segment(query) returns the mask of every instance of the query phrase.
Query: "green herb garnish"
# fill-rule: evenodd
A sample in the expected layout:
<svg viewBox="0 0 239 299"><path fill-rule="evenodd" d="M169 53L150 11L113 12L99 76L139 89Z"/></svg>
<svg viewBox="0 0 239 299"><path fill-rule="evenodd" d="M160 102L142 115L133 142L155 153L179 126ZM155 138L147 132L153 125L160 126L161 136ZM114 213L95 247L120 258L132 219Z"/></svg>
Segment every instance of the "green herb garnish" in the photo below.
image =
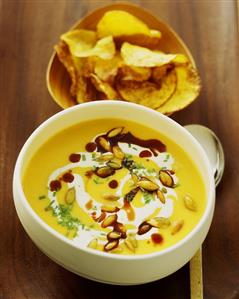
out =
<svg viewBox="0 0 239 299"><path fill-rule="evenodd" d="M155 200L154 196L152 196L154 195L148 192L144 191L143 193L143 197L145 202L145 204L149 204L152 200Z"/></svg>
<svg viewBox="0 0 239 299"><path fill-rule="evenodd" d="M151 173L156 173L156 170L154 168L150 168L146 170L148 171L146 172Z"/></svg>
<svg viewBox="0 0 239 299"><path fill-rule="evenodd" d="M170 156L171 155L167 154L163 162L167 162L169 160Z"/></svg>
<svg viewBox="0 0 239 299"><path fill-rule="evenodd" d="M53 200L47 205L49 206L45 207L45 211L49 211L53 209L52 205L54 202L54 200Z"/></svg>
<svg viewBox="0 0 239 299"><path fill-rule="evenodd" d="M105 182L101 182L99 178L100 177L97 177L93 179L93 182L96 184L102 184Z"/></svg>
<svg viewBox="0 0 239 299"><path fill-rule="evenodd" d="M131 159L133 156L130 154L125 154L126 159Z"/></svg>
<svg viewBox="0 0 239 299"><path fill-rule="evenodd" d="M92 154L92 159L95 159L96 155L96 153L94 151Z"/></svg>
<svg viewBox="0 0 239 299"><path fill-rule="evenodd" d="M85 154L83 154L81 155L82 161L86 161L86 157Z"/></svg>
<svg viewBox="0 0 239 299"><path fill-rule="evenodd" d="M42 195L37 198L40 200L45 199L47 197L44 195Z"/></svg>
<svg viewBox="0 0 239 299"><path fill-rule="evenodd" d="M131 144L129 142L128 144L128 148L131 148Z"/></svg>

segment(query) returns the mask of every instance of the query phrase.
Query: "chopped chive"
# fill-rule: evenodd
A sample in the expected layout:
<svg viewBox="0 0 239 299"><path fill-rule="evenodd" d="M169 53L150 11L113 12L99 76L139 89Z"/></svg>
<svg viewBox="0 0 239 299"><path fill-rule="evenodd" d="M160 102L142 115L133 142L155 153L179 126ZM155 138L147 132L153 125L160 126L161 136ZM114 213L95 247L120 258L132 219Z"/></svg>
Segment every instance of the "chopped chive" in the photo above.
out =
<svg viewBox="0 0 239 299"><path fill-rule="evenodd" d="M128 144L128 148L131 148L131 144L129 142Z"/></svg>
<svg viewBox="0 0 239 299"><path fill-rule="evenodd" d="M135 147L131 147L136 151L139 150Z"/></svg>
<svg viewBox="0 0 239 299"><path fill-rule="evenodd" d="M97 177L93 179L93 182L96 184L102 184L104 183L99 181L99 177Z"/></svg>
<svg viewBox="0 0 239 299"><path fill-rule="evenodd" d="M143 192L143 196L145 203L145 204L149 204L152 200L155 200L154 196L152 196L154 195L148 192Z"/></svg>
<svg viewBox="0 0 239 299"><path fill-rule="evenodd" d="M82 154L81 159L82 157L82 161L86 161L86 157L85 154Z"/></svg>
<svg viewBox="0 0 239 299"><path fill-rule="evenodd" d="M96 153L94 151L92 154L92 159L94 159L96 157Z"/></svg>
<svg viewBox="0 0 239 299"><path fill-rule="evenodd" d="M146 172L151 173L155 173L156 172L154 168L151 168L146 170L148 171Z"/></svg>
<svg viewBox="0 0 239 299"><path fill-rule="evenodd" d="M52 205L54 202L54 200L53 200L48 204L50 205L46 206L44 210L47 211L49 211L53 209L52 206Z"/></svg>
<svg viewBox="0 0 239 299"><path fill-rule="evenodd" d="M167 189L164 187L163 186L161 190L163 193L167 193Z"/></svg>
<svg viewBox="0 0 239 299"><path fill-rule="evenodd" d="M42 195L37 198L40 200L45 199L47 197L44 195Z"/></svg>

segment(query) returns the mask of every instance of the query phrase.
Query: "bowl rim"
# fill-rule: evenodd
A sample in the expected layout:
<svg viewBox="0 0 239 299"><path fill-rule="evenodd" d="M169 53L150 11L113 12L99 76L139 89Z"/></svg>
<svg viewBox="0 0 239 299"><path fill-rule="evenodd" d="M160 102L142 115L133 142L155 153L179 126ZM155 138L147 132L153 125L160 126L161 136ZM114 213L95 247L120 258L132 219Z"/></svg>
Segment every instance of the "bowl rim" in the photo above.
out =
<svg viewBox="0 0 239 299"><path fill-rule="evenodd" d="M16 208L16 202L19 201L23 204L27 211L32 217L41 227L45 231L61 241L78 250L83 251L86 253L96 255L107 258L121 260L138 260L154 258L174 251L181 247L191 239L195 235L199 232L203 225L214 209L215 195L215 186L213 174L209 161L204 150L197 140L184 128L174 120L150 108L133 103L109 100L104 100L100 101L90 102L74 106L56 113L38 126L29 137L24 144L19 154L15 165L13 179L13 190L17 190L18 196L14 196L14 202ZM184 134L188 136L190 140L197 148L208 171L209 179L209 191L207 195L207 202L205 210L200 220L192 230L182 239L175 244L157 252L144 254L130 255L110 254L106 252L96 250L74 243L58 232L45 222L40 217L33 209L27 199L24 193L22 183L21 176L23 163L23 159L32 141L37 138L40 133L50 124L61 118L65 115L81 109L94 107L94 109L100 106L105 106L104 105L123 106L138 110L142 110L147 113L151 113L160 118L162 118L178 129ZM173 138L173 142L177 143Z"/></svg>

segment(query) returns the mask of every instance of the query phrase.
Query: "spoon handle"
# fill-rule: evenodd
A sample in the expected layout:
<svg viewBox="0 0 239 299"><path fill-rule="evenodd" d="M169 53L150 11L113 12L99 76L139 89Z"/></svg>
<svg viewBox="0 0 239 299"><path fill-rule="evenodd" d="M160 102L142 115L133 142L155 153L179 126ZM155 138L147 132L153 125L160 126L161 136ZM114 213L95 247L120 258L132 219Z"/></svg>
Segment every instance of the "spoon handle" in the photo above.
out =
<svg viewBox="0 0 239 299"><path fill-rule="evenodd" d="M200 248L195 255L190 261L190 287L191 299L203 299L203 285L202 266L202 247L200 247Z"/></svg>

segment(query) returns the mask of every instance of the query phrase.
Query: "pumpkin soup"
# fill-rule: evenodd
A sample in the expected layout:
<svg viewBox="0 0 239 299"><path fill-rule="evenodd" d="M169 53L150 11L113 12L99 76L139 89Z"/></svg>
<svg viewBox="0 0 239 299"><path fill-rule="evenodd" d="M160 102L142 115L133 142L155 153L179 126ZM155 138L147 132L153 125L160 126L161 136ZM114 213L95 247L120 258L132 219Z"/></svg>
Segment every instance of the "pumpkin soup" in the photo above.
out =
<svg viewBox="0 0 239 299"><path fill-rule="evenodd" d="M51 138L41 146L33 156L27 166L23 176L23 186L25 195L34 211L50 226L76 244L94 249L117 254L144 254L159 251L175 244L187 235L198 223L205 209L206 203L206 196L203 181L195 165L180 146L163 134L163 127L160 133L136 123L118 119L104 119L85 122L66 129Z"/></svg>

